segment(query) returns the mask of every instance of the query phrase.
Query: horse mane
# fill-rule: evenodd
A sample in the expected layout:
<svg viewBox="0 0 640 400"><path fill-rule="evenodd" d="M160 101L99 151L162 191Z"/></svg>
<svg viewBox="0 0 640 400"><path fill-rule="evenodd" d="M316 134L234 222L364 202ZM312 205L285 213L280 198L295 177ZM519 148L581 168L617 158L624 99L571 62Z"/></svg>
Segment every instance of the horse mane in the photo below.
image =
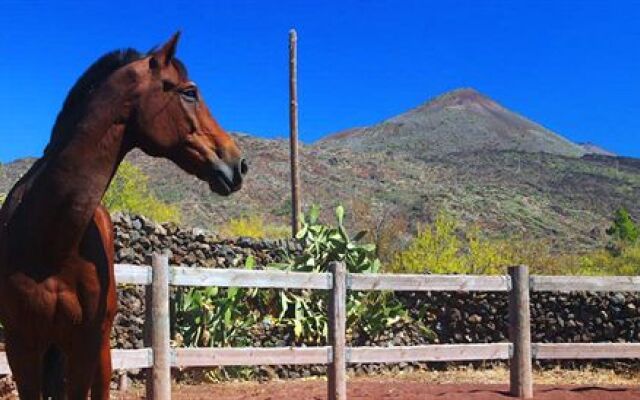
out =
<svg viewBox="0 0 640 400"><path fill-rule="evenodd" d="M51 154L62 147L71 139L71 135L74 130L69 128L74 127L81 119L85 114L90 97L97 88L107 80L110 75L120 68L132 62L139 60L146 56L134 49L128 48L110 52L104 55L91 65L77 81L69 92L61 110L56 119L54 127L52 131L49 143L44 151L44 158Z"/></svg>
<svg viewBox="0 0 640 400"><path fill-rule="evenodd" d="M108 79L108 77L118 69L145 56L134 49L129 48L122 50L115 50L104 55L91 65L77 81L69 92L57 117L51 135L50 140L44 151L43 157L39 158L23 176L16 183L7 196L6 202L11 206L12 202L15 204L13 197L17 189L25 185L27 187L21 189L26 192L43 167L52 156L66 145L72 138L73 128L85 114L90 97L97 88ZM10 214L15 206L8 209Z"/></svg>
<svg viewBox="0 0 640 400"><path fill-rule="evenodd" d="M85 116L90 98L97 89L117 70L154 52L155 47L145 54L131 48L115 50L105 54L92 64L79 78L69 92L57 117L48 143L43 154L17 182L7 196L6 203L10 203L17 189L26 184L28 188L23 188L24 191L28 190L34 179L45 165L49 159L66 146L73 136L74 128L81 120ZM171 61L173 65L183 77L187 76L186 66L179 60L175 57Z"/></svg>

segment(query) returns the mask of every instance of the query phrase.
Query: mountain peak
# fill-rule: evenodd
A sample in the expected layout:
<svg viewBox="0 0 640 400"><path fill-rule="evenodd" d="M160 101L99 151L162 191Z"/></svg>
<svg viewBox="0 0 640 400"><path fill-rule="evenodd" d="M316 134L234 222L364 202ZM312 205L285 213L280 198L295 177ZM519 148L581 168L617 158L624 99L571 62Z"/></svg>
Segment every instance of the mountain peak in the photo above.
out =
<svg viewBox="0 0 640 400"><path fill-rule="evenodd" d="M432 99L412 110L398 117L408 116L417 113L428 112L446 109L461 109L478 112L484 110L488 110L499 111L504 109L500 105L485 95L473 88L458 88L440 95Z"/></svg>
<svg viewBox="0 0 640 400"><path fill-rule="evenodd" d="M331 136L322 140L324 144L346 146L359 150L386 151L390 148L423 157L463 152L511 150L537 153L541 152L578 157L584 154L583 148L561 136L510 110L473 88L459 88L440 95L415 108L373 126L348 130Z"/></svg>
<svg viewBox="0 0 640 400"><path fill-rule="evenodd" d="M473 88L459 88L445 93L430 101L433 102L444 102L457 104L468 103L488 102L495 103L487 96L481 93L477 90Z"/></svg>
<svg viewBox="0 0 640 400"><path fill-rule="evenodd" d="M470 87L466 87L462 88L458 88L444 93L429 101L430 102L441 100L471 101L476 101L481 100L488 99L488 97L484 95L474 88Z"/></svg>

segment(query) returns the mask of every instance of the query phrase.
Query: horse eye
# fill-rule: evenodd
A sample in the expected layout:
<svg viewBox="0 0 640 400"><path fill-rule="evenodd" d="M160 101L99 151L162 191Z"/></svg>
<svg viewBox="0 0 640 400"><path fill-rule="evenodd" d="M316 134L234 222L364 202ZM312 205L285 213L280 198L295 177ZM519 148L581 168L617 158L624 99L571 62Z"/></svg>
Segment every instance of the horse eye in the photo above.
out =
<svg viewBox="0 0 640 400"><path fill-rule="evenodd" d="M195 89L191 88L182 91L181 94L185 100L191 102L195 102L198 100L197 96L197 92Z"/></svg>

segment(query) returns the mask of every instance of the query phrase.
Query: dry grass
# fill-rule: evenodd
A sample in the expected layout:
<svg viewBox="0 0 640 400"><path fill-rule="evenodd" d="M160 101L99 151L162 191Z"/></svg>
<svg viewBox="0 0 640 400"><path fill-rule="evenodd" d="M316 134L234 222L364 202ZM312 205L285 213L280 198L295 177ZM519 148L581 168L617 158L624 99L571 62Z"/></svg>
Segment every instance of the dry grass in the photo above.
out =
<svg viewBox="0 0 640 400"><path fill-rule="evenodd" d="M570 385L621 386L636 385L640 379L640 371L635 371L622 373L609 369L586 367L580 370L572 369L564 369L557 367L552 369L534 369L533 376L534 384L555 385ZM442 371L425 371L406 373L387 373L377 376L354 378L358 380L379 380L381 376L401 380L420 382L427 382L435 384L456 384L460 383L477 384L505 384L509 382L509 369L503 365L484 369L476 369L468 367L452 368Z"/></svg>

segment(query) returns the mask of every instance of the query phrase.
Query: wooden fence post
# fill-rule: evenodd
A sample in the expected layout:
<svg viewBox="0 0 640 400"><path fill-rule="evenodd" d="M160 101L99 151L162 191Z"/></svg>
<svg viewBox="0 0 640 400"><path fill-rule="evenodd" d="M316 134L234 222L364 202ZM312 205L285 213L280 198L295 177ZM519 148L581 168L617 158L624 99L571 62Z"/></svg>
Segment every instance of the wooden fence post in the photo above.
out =
<svg viewBox="0 0 640 400"><path fill-rule="evenodd" d="M143 333L143 340L144 348L152 348L153 317L152 314L152 289L151 285L144 286L145 294L145 313ZM145 391L147 399L153 399L153 370L149 367L145 372Z"/></svg>
<svg viewBox="0 0 640 400"><path fill-rule="evenodd" d="M332 353L332 359L328 366L328 400L347 400L346 385L346 295L347 291L346 284L346 265L342 262L332 262L329 266L329 270L332 274L333 280L333 287L330 293L328 314L329 322L329 343Z"/></svg>
<svg viewBox="0 0 640 400"><path fill-rule="evenodd" d="M509 294L509 332L510 340L513 344L513 356L510 361L510 391L512 396L528 399L533 397L532 366L531 343L530 316L530 291L529 274L527 266L517 266L509 267L509 272L512 282L512 289Z"/></svg>
<svg viewBox="0 0 640 400"><path fill-rule="evenodd" d="M169 272L168 257L165 255L154 254L152 260L152 271L151 302L146 305L150 308L151 326L151 330L150 334L153 357L153 366L151 370L151 379L147 381L147 390L151 389L151 393L147 392L147 398L155 400L169 400L171 397L171 360L170 337L169 306Z"/></svg>

